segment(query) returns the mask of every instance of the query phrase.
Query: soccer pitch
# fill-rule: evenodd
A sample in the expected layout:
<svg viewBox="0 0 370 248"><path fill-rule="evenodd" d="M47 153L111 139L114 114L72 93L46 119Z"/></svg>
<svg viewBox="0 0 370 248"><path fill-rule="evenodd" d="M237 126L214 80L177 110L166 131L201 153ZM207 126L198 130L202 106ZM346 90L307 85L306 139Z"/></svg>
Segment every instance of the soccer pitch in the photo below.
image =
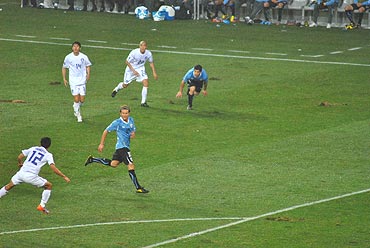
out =
<svg viewBox="0 0 370 248"><path fill-rule="evenodd" d="M2 150L0 162L0 183L2 188L17 170L16 158L21 150L37 144L42 136L50 136L53 141L51 148L57 166L72 180L68 185L45 165L40 175L53 182L53 191L48 206L52 214L44 215L36 211L42 191L27 185L16 186L6 197L0 199L0 247L370 247L370 172L369 163L370 131L369 68L369 30L313 29L283 26L248 26L243 23L217 26L205 20L195 21L154 22L150 20L138 21L133 16L83 12L66 12L59 10L20 9L17 4L1 1L0 25L0 146ZM151 191L146 195L137 195L125 167L109 168L96 164L85 167L84 162L89 154L110 157L114 151L115 135L109 134L103 154L99 154L97 149L103 129L116 117L121 104L129 104L138 130L131 147L139 182ZM73 115L71 91L63 86L61 73L62 61L76 39L82 43L82 51L88 55L93 64L83 112L84 123L77 123ZM129 51L138 46L139 40L146 40L153 54L159 80L154 80L148 67L149 81L148 108L140 108L141 84L135 83L112 99L110 92L123 77L124 63ZM210 78L207 98L201 95L195 98L193 111L186 111L187 100L175 98L182 76L195 64L202 64Z"/></svg>

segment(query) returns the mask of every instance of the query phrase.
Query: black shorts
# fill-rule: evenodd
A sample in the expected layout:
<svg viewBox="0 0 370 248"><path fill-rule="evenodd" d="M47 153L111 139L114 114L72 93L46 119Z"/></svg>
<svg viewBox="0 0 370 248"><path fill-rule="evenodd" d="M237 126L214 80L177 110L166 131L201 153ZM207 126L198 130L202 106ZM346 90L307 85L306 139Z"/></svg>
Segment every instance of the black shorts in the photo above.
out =
<svg viewBox="0 0 370 248"><path fill-rule="evenodd" d="M194 90L199 93L201 90L203 86L204 81L196 80L190 80L187 82L188 88L195 86L196 89Z"/></svg>
<svg viewBox="0 0 370 248"><path fill-rule="evenodd" d="M121 164L122 162L126 165L131 164L133 164L133 160L129 149L127 148L119 148L121 149L117 149L113 155L112 161L113 160L118 160Z"/></svg>

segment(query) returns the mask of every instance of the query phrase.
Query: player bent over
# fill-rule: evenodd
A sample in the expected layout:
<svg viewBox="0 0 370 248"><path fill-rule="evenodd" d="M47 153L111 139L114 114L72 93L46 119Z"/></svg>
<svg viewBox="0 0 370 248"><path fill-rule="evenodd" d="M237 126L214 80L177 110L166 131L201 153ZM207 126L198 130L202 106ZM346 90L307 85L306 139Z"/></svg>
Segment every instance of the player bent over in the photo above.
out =
<svg viewBox="0 0 370 248"><path fill-rule="evenodd" d="M199 95L203 87L203 95L206 96L207 94L208 76L206 72L202 67L201 65L196 65L185 74L180 84L180 88L177 94L176 95L177 98L181 98L183 89L186 83L188 87L187 96L188 94L188 103L187 110L192 110L193 102L194 95Z"/></svg>
<svg viewBox="0 0 370 248"><path fill-rule="evenodd" d="M40 146L35 146L24 150L19 154L17 159L20 170L12 177L10 182L6 185L0 189L0 198L6 195L13 187L22 183L27 183L35 186L44 188L42 195L41 202L36 209L46 214L50 213L45 206L48 201L50 197L52 188L52 184L48 180L43 178L38 175L42 167L47 163L49 164L51 169L58 175L62 177L67 183L71 180L61 172L55 165L54 161L53 156L48 150L51 144L51 140L48 136L41 139ZM24 160L25 156L27 158Z"/></svg>
<svg viewBox="0 0 370 248"><path fill-rule="evenodd" d="M85 162L85 166L86 166L94 162L102 164L106 166L116 167L122 162L127 165L129 175L133 183L136 188L136 193L146 193L150 192L140 185L137 179L135 171L135 167L130 151L130 139L135 137L136 127L133 119L130 115L130 109L128 105L124 105L120 107L120 117L112 122L103 132L100 143L98 147L98 151L102 152L104 148L104 144L108 133L112 131L116 131L117 138L116 149L112 159L101 158L97 158L90 155Z"/></svg>

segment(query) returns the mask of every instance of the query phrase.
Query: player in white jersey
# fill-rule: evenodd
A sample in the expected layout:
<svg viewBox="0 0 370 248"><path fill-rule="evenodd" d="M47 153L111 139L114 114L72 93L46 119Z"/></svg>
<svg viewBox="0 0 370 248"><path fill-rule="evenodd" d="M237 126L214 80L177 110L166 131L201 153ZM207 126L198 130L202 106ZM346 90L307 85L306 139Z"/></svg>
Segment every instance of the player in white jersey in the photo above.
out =
<svg viewBox="0 0 370 248"><path fill-rule="evenodd" d="M146 101L147 101L148 88L149 86L148 76L145 69L145 65L146 61L148 61L152 70L153 76L156 81L158 78L155 68L152 53L147 49L147 45L146 41L141 41L139 44L139 48L134 49L129 53L128 57L125 62L127 66L125 70L123 82L118 83L118 84L113 90L111 96L115 97L118 91L124 88L127 88L130 83L134 80L143 84L141 106L144 107L149 107Z"/></svg>
<svg viewBox="0 0 370 248"><path fill-rule="evenodd" d="M42 195L41 201L37 208L37 210L47 214L49 213L45 206L49 199L51 194L52 184L48 180L43 178L38 175L42 167L47 163L49 164L51 169L58 175L62 177L66 182L70 182L70 179L61 172L55 165L54 161L53 156L48 150L51 144L51 139L48 137L43 137L40 142L40 146L35 146L24 150L19 154L17 159L20 170L13 176L8 184L4 186L0 189L0 198L6 195L13 187L22 183L27 183L35 186L44 188Z"/></svg>
<svg viewBox="0 0 370 248"><path fill-rule="evenodd" d="M72 44L72 52L65 57L64 62L62 68L62 74L65 87L69 84L74 100L73 108L74 110L74 114L77 118L77 122L82 122L82 118L81 114L80 109L85 100L86 90L86 84L90 77L90 66L92 65L87 55L80 52L81 46L80 42L76 41ZM67 68L69 71L69 82L66 78L66 74Z"/></svg>

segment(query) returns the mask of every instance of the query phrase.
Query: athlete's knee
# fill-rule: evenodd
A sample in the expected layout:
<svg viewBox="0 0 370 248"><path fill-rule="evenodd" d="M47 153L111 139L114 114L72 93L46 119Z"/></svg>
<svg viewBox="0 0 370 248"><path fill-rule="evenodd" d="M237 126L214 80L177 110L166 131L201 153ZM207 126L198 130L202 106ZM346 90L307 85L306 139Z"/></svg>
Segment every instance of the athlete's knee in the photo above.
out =
<svg viewBox="0 0 370 248"><path fill-rule="evenodd" d="M48 190L51 190L52 188L52 183L48 181L48 182L45 183L44 188Z"/></svg>

